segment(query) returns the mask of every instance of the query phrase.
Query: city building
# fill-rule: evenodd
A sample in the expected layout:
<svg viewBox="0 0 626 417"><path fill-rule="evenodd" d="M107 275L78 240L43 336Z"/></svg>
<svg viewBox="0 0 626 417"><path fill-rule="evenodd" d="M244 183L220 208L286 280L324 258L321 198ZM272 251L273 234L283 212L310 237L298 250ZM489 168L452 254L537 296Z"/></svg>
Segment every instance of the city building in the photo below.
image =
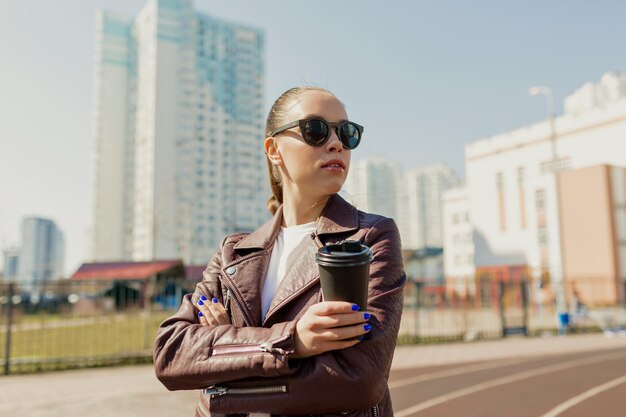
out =
<svg viewBox="0 0 626 417"><path fill-rule="evenodd" d="M459 295L475 295L475 284L474 280L475 274L474 257L473 229L469 211L469 197L467 188L463 186L447 190L443 195L442 206L443 226L444 268L446 280L449 288Z"/></svg>
<svg viewBox="0 0 626 417"><path fill-rule="evenodd" d="M62 233L52 220L34 217L24 218L22 223L21 236L21 246L19 254L17 273L17 281L24 284L38 284L63 277L64 265L64 238Z"/></svg>
<svg viewBox="0 0 626 417"><path fill-rule="evenodd" d="M405 174L404 192L406 197L405 202L401 207L404 211L405 222L407 229L403 238L403 247L415 249L426 247L443 247L443 235L442 198L444 191L460 185L461 181L451 168L441 164L437 164L413 169Z"/></svg>
<svg viewBox="0 0 626 417"><path fill-rule="evenodd" d="M444 191L459 184L460 180L450 168L440 164L417 168L405 173L396 162L379 157L368 157L352 163L344 188L348 198L358 209L394 218L399 228L404 249L413 250L428 247L442 247L443 242L442 229L443 225L441 212L442 208L441 198Z"/></svg>
<svg viewBox="0 0 626 417"><path fill-rule="evenodd" d="M624 299L626 276L626 213L623 168L626 162L626 75L608 73L596 84L587 84L565 100L565 114L554 119L474 142L466 146L466 177L469 213L472 227L476 276L501 273L513 276L506 271L524 269L527 277L532 279L534 291L548 283L554 285L557 307L562 310L577 285L575 281L596 279L595 287L602 285L587 302L606 303ZM597 250L608 251L600 257ZM457 252L446 245L446 251Z"/></svg>
<svg viewBox="0 0 626 417"><path fill-rule="evenodd" d="M19 262L20 248L8 248L3 251L4 259L3 266L4 264L3 277L5 281L13 281L17 279L18 273Z"/></svg>
<svg viewBox="0 0 626 417"><path fill-rule="evenodd" d="M344 186L347 197L356 208L365 212L375 213L393 218L399 223L398 209L402 199L401 191L402 172L397 163L381 157L367 157L356 161L352 161L349 169L349 173Z"/></svg>
<svg viewBox="0 0 626 417"><path fill-rule="evenodd" d="M260 29L215 18L195 10L191 0L150 0L135 18L121 17L105 11L98 14L94 86L94 131L96 151L93 245L93 261L103 261L167 259L180 258L191 264L205 264L225 235L237 231L252 231L269 218L265 203L270 195L263 150L264 33Z"/></svg>

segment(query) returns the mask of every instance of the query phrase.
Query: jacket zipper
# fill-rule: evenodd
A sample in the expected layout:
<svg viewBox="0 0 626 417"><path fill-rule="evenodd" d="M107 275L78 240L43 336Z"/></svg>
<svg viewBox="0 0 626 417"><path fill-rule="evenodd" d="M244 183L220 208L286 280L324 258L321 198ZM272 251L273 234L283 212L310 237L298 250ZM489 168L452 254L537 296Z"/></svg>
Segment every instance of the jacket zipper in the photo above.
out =
<svg viewBox="0 0 626 417"><path fill-rule="evenodd" d="M288 338L288 336L260 344L247 345L243 344L220 345L212 347L210 356L219 356L243 354L258 353L270 353L283 355L288 353L286 350L274 347L274 344L284 341Z"/></svg>
<svg viewBox="0 0 626 417"><path fill-rule="evenodd" d="M227 288L226 290L226 294L224 303L224 307L226 311L230 313L230 309L229 311L230 305L230 299L231 295L230 289Z"/></svg>
<svg viewBox="0 0 626 417"><path fill-rule="evenodd" d="M379 417L380 415L379 411L379 407L377 403L373 408L373 417Z"/></svg>
<svg viewBox="0 0 626 417"><path fill-rule="evenodd" d="M280 385L278 386L252 387L248 388L238 388L222 387L218 386L210 388L206 388L203 390L203 394L208 395L222 396L223 395L245 395L262 394L285 393L287 392L287 385Z"/></svg>

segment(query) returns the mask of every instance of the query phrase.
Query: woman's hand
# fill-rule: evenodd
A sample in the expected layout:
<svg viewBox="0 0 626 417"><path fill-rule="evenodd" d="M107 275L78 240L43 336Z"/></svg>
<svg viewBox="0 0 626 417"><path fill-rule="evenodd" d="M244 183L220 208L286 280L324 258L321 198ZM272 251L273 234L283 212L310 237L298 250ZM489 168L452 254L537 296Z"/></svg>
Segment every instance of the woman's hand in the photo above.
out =
<svg viewBox="0 0 626 417"><path fill-rule="evenodd" d="M206 296L202 295L201 296L196 306L199 310L198 317L201 325L206 326L216 326L224 324L231 324L230 318L223 305L219 302L217 298L213 298L212 300L208 300Z"/></svg>
<svg viewBox="0 0 626 417"><path fill-rule="evenodd" d="M297 323L294 336L296 348L292 358L304 358L323 353L328 351L342 349L355 345L361 341L360 337L370 331L371 327L367 322L370 317L369 313L358 311L358 306L347 302L333 301L327 301L312 305ZM351 341L345 339L357 338Z"/></svg>

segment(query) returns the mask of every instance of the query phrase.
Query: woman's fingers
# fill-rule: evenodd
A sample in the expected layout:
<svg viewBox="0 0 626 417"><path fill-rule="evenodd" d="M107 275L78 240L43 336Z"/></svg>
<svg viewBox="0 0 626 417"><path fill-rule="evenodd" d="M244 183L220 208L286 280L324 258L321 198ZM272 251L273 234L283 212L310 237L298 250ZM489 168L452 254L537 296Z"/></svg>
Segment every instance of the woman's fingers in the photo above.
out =
<svg viewBox="0 0 626 417"><path fill-rule="evenodd" d="M371 318L371 314L366 312L354 312L350 313L342 314L337 314L325 316L317 316L315 322L315 327L319 329L331 328L348 326L367 322Z"/></svg>
<svg viewBox="0 0 626 417"><path fill-rule="evenodd" d="M360 306L350 303L342 301L324 301L311 306L308 311L316 315L320 316L324 316L338 314L343 314L348 313L355 312L360 310Z"/></svg>
<svg viewBox="0 0 626 417"><path fill-rule="evenodd" d="M209 325L205 315L200 311L199 310L198 315L199 321L201 325L206 326L208 326Z"/></svg>
<svg viewBox="0 0 626 417"><path fill-rule="evenodd" d="M225 309L219 301L215 298L209 300L206 296L202 295L198 301L197 306L199 313L200 324L208 326L216 326L224 324L231 324L230 319Z"/></svg>
<svg viewBox="0 0 626 417"><path fill-rule="evenodd" d="M325 330L316 332L316 339L321 342L329 342L334 344L340 341L345 341L348 339L358 339L371 331L372 327L369 323L364 323L337 328L325 329Z"/></svg>
<svg viewBox="0 0 626 417"><path fill-rule="evenodd" d="M217 321L219 325L226 324L230 324L230 318L224 307L217 298L212 298L211 302L209 303L209 307L214 317Z"/></svg>

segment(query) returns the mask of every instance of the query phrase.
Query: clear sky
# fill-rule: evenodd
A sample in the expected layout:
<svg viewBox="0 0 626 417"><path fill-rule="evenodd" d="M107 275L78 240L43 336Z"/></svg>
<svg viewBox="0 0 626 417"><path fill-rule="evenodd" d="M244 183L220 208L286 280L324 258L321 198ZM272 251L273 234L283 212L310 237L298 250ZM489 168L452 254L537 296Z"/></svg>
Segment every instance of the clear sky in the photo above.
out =
<svg viewBox="0 0 626 417"><path fill-rule="evenodd" d="M558 113L562 113L562 99L584 83L598 80L605 71L626 71L626 2L570 0L398 1L195 0L196 8L215 17L251 24L266 30L266 109L281 92L294 85L315 84L331 89L346 103L349 117L366 127L365 138L353 158L377 154L396 161L406 169L438 162L448 164L463 176L465 143L544 120L546 113L545 100L526 94L531 85L549 85L555 92ZM85 253L86 234L91 222L93 192L92 79L96 9L104 8L134 17L147 0L0 0L0 248L19 244L19 227L22 216L35 215L54 219L66 235L66 268L69 274L76 269Z"/></svg>

